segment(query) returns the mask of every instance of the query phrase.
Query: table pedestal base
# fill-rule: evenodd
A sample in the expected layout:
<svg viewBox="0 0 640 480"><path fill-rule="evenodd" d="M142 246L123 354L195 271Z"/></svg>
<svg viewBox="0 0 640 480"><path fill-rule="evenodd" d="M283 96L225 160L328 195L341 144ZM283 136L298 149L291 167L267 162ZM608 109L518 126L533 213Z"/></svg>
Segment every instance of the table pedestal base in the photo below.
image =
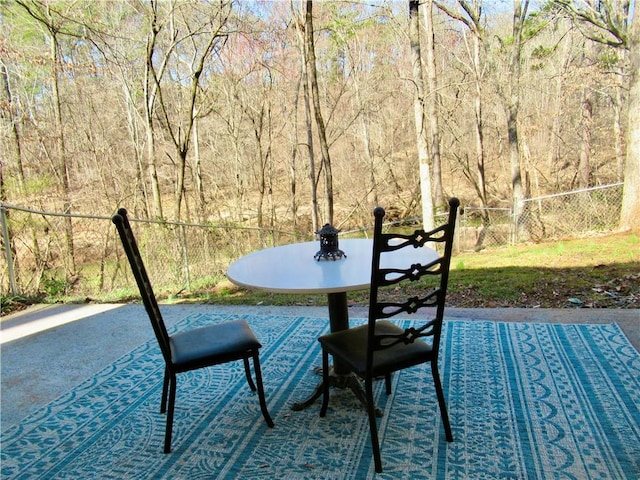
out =
<svg viewBox="0 0 640 480"><path fill-rule="evenodd" d="M341 374L335 373L334 368L331 367L329 375L329 386L344 389L349 388L365 408L367 408L367 399L359 379L354 373ZM311 395L304 401L294 403L291 410L298 411L302 410L313 404L323 393L323 381L320 381ZM383 413L380 409L376 408L375 412L377 417L382 417ZM322 375L322 368L319 367L315 369L315 374Z"/></svg>

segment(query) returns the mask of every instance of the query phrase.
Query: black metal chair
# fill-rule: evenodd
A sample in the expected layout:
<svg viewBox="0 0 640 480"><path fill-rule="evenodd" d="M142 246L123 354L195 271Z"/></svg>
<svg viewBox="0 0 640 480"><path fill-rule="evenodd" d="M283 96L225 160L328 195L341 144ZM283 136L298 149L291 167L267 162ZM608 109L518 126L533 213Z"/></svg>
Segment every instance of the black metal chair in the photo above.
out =
<svg viewBox="0 0 640 480"><path fill-rule="evenodd" d="M417 229L412 235L382 234L382 225L385 212L380 206L374 210L375 222L368 324L328 334L319 338L323 353L323 374L324 380L323 401L320 416L326 416L329 398L329 354L364 380L371 439L376 471L382 473L382 466L373 393L373 379L385 377L386 394L391 394L391 374L396 371L425 363L430 363L441 416L447 441L453 441L445 400L438 371L438 356L457 212L459 205L458 199L452 198L449 202L450 209L447 223L429 232ZM381 256L402 248L419 248L428 242L444 243L444 253L434 261L390 268L380 268ZM389 294L397 294L396 289L386 287L419 280L427 276L433 277L434 286L425 288L424 295L398 300L391 298L385 301ZM392 317L403 312L413 314L424 307L436 307L435 317L419 325L404 329L385 319ZM431 342L423 341L430 336Z"/></svg>
<svg viewBox="0 0 640 480"><path fill-rule="evenodd" d="M128 219L126 209L122 208L111 218L117 228L155 334L166 364L160 413L167 413L164 452L169 453L171 449L172 428L177 385L176 374L238 360L243 360L247 382L252 391L256 390L250 371L249 358L253 358L260 407L265 420L270 428L274 425L267 409L262 381L259 354L261 345L245 320L237 320L188 330L169 335L165 325Z"/></svg>

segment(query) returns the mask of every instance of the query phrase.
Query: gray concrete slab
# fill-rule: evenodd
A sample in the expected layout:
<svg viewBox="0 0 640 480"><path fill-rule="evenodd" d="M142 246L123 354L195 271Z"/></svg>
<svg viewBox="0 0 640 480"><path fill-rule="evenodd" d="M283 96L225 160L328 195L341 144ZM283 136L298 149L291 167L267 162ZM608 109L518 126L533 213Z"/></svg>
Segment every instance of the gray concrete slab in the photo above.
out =
<svg viewBox="0 0 640 480"><path fill-rule="evenodd" d="M36 306L0 319L0 430L4 430L71 389L137 346L154 337L143 306L136 304L123 305L64 305ZM636 349L640 351L640 310L540 309L471 309L451 308L446 311L447 318L518 322L591 323L618 323ZM243 313L250 315L266 315L328 317L327 307L222 306L181 304L161 306L167 325L171 326L184 317L197 312ZM351 318L364 318L367 312L366 307L350 307Z"/></svg>

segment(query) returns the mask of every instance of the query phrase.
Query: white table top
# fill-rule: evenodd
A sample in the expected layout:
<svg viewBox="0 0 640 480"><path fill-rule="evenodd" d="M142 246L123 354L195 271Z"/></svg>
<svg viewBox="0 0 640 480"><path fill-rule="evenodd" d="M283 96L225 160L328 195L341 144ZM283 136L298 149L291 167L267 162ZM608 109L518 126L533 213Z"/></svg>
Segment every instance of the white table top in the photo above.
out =
<svg viewBox="0 0 640 480"><path fill-rule="evenodd" d="M367 239L339 239L339 248L345 252L346 257L338 260L315 260L314 256L320 248L318 241L285 245L255 252L239 259L229 266L227 276L235 284L246 287L278 293L302 294L317 293L335 293L366 289L370 283L373 240ZM417 249L408 248L385 254L381 260L381 266L409 267L413 262L425 264L436 259L438 255L436 251L427 247Z"/></svg>

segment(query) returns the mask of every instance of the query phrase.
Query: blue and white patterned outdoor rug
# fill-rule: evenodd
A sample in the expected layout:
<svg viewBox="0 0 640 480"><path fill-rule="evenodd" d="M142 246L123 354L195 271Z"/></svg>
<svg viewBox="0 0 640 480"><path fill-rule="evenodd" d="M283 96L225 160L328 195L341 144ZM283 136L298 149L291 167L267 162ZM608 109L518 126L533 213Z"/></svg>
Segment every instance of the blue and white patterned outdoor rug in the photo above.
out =
<svg viewBox="0 0 640 480"><path fill-rule="evenodd" d="M384 473L375 476L366 415L349 391L333 391L327 418L319 418L319 402L303 412L292 412L290 406L310 393L318 379L313 373L321 358L317 337L327 330L327 319L258 316L246 318L263 343L261 355L268 405L276 426L269 430L261 416L256 395L247 387L241 363L183 374L179 379L172 454L162 454L165 419L159 412L163 365L155 340L147 342L62 397L2 434L2 479L257 479L360 479L370 477L397 479L640 479L640 357L616 325L563 325L453 321L445 322L440 368L455 441L446 443L428 365L410 369L394 376L394 393L387 398L382 383L377 386L378 405L384 412L380 428ZM184 320L178 328L194 327L235 317L196 314Z"/></svg>

